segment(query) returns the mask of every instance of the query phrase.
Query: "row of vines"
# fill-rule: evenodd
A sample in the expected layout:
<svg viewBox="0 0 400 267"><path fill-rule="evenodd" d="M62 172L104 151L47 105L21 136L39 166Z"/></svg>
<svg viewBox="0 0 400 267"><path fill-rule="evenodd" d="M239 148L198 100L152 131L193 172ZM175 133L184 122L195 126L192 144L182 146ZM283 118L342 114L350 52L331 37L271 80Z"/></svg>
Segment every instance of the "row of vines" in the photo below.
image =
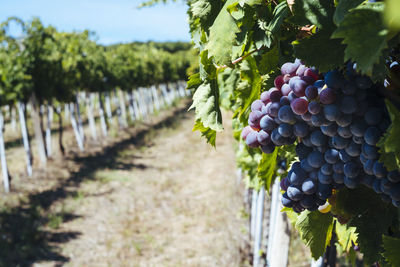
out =
<svg viewBox="0 0 400 267"><path fill-rule="evenodd" d="M5 152L6 148L3 134L5 123L10 121L15 131L17 115L20 122L21 135L26 153L27 174L32 177L33 156L30 137L35 136L40 164L45 165L48 157L52 157L51 136L52 130L57 129L59 136L59 150L65 154L63 142L63 129L67 126L73 129L77 145L82 152L85 148L85 142L90 139L94 140L106 137L113 126L113 116L117 115L117 124L119 128L124 128L139 119L145 119L150 114L166 106L172 105L174 100L188 94L183 89L182 81L196 68L196 61L190 45L186 43L134 43L105 46L96 43L96 35L92 32L60 32L51 26L44 26L38 18L25 23L17 18L11 17L0 25L0 129L0 155L4 188L7 193L10 189L9 176ZM92 137L85 136L83 126L87 122ZM100 121L101 135L96 132L96 120ZM16 28L20 30L18 36L12 35ZM53 119L53 113L58 116ZM57 127L53 122L58 122ZM33 133L28 132L33 129Z"/></svg>
<svg viewBox="0 0 400 267"><path fill-rule="evenodd" d="M400 226L399 222L400 190L400 146L399 142L400 52L400 6L396 0L378 1L350 0L230 0L222 1L187 0L190 28L193 42L199 53L200 71L190 77L187 88L194 91L192 106L196 114L194 130L199 130L213 147L218 133L223 130L221 108L232 110L235 136L240 144L237 149L239 166L246 172L248 185L255 188L270 188L276 178L281 179L282 203L287 214L316 259L323 255L327 247L335 247L355 265L356 258L362 257L365 265L400 266ZM149 1L142 5L149 5L160 1ZM282 173L276 171L283 166L286 170Z"/></svg>

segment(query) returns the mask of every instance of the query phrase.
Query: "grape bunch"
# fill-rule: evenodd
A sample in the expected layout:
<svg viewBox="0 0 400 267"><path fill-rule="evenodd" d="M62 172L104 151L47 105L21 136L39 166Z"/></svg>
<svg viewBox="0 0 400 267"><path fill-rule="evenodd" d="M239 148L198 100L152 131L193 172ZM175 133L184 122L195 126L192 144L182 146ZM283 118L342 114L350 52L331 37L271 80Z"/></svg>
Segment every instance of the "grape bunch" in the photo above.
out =
<svg viewBox="0 0 400 267"><path fill-rule="evenodd" d="M282 204L286 207L290 207L298 213L305 209L314 210L323 205L332 194L333 189L338 190L344 186L353 189L362 184L372 189L381 196L383 201L393 203L396 207L400 207L400 172L396 170L388 172L384 165L378 161L379 155L377 143L390 124L389 119L382 96L378 95L377 86L368 77L359 75L355 71L355 64L349 63L344 71L333 70L322 75L316 69L306 67L299 59L292 63L285 63L281 68L281 75L274 80L274 87L262 93L260 98L252 103L248 121L249 125L242 130L242 137L248 146L254 148L259 147L265 153L272 153L276 146L288 145L297 142L296 151L299 161L293 163L286 177L281 180L281 189L285 191L282 197Z"/></svg>

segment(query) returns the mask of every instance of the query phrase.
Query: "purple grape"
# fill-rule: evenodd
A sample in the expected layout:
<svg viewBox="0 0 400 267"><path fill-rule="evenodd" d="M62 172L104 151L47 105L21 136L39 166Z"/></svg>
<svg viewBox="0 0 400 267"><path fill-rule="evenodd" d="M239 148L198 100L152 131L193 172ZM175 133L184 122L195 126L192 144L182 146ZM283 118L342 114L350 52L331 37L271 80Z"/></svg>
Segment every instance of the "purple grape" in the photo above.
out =
<svg viewBox="0 0 400 267"><path fill-rule="evenodd" d="M263 103L268 104L266 103L270 102L270 98L269 91L264 91L263 93L262 91L260 98Z"/></svg>
<svg viewBox="0 0 400 267"><path fill-rule="evenodd" d="M260 100L255 100L251 105L251 111L261 111L263 106L264 106L264 103Z"/></svg>
<svg viewBox="0 0 400 267"><path fill-rule="evenodd" d="M288 196L291 200L297 201L301 200L304 194L298 187L291 185L290 185L287 190L287 194Z"/></svg>
<svg viewBox="0 0 400 267"><path fill-rule="evenodd" d="M249 126L245 126L247 127L244 127L241 133L241 136L243 140L245 140L248 134L254 130Z"/></svg>
<svg viewBox="0 0 400 267"><path fill-rule="evenodd" d="M307 68L304 73L305 76L312 77L314 81L317 81L319 77L318 73L312 69L311 68Z"/></svg>
<svg viewBox="0 0 400 267"><path fill-rule="evenodd" d="M361 146L362 152L367 159L371 159L373 160L378 158L378 148L374 146L371 146L365 143Z"/></svg>
<svg viewBox="0 0 400 267"><path fill-rule="evenodd" d="M344 83L345 80L343 74L336 70L332 70L334 71L329 71L325 76L325 83L326 83L328 87L335 88L337 89L342 87Z"/></svg>
<svg viewBox="0 0 400 267"><path fill-rule="evenodd" d="M282 96L282 94L280 90L276 88L272 88L269 90L269 94L271 102L279 102Z"/></svg>
<svg viewBox="0 0 400 267"><path fill-rule="evenodd" d="M335 164L339 159L339 152L335 149L329 148L324 154L324 158L327 163L331 164Z"/></svg>
<svg viewBox="0 0 400 267"><path fill-rule="evenodd" d="M310 165L314 168L320 168L324 163L323 154L317 151L314 151L309 154L307 158L309 165Z"/></svg>
<svg viewBox="0 0 400 267"><path fill-rule="evenodd" d="M351 114L356 112L358 106L357 104L357 100L352 96L344 96L341 101L340 107L340 111L344 113L345 114Z"/></svg>
<svg viewBox="0 0 400 267"><path fill-rule="evenodd" d="M293 124L296 123L296 119L294 114L290 106L286 105L284 106L283 106L279 109L278 116L279 120L280 120L285 123Z"/></svg>
<svg viewBox="0 0 400 267"><path fill-rule="evenodd" d="M342 114L336 121L337 124L342 127L346 127L350 125L352 121L352 115L348 114Z"/></svg>
<svg viewBox="0 0 400 267"><path fill-rule="evenodd" d="M355 136L362 137L366 131L368 126L363 119L357 119L359 120L355 120L350 126L350 129L351 133Z"/></svg>
<svg viewBox="0 0 400 267"><path fill-rule="evenodd" d="M310 136L311 140L311 142L314 146L319 147L325 145L327 142L327 136L326 136L318 129L313 131Z"/></svg>
<svg viewBox="0 0 400 267"><path fill-rule="evenodd" d="M383 115L381 109L377 108L371 108L365 113L364 118L365 120L368 125L376 125L380 123L382 119Z"/></svg>
<svg viewBox="0 0 400 267"><path fill-rule="evenodd" d="M367 160L363 166L364 172L369 175L373 175L374 174L373 169L373 167L375 162L376 161L368 159L370 160Z"/></svg>
<svg viewBox="0 0 400 267"><path fill-rule="evenodd" d="M274 119L267 115L264 115L260 121L260 125L261 129L262 129L268 133L271 133L276 127L276 123L275 123Z"/></svg>
<svg viewBox="0 0 400 267"><path fill-rule="evenodd" d="M353 82L347 82L343 88L342 87L342 92L346 95L351 95L355 94L356 90L357 92L357 87L355 83Z"/></svg>
<svg viewBox="0 0 400 267"><path fill-rule="evenodd" d="M308 84L307 83L307 82L301 79L294 79L295 77L291 79L289 85L293 92L296 96L301 97L305 96L305 90Z"/></svg>
<svg viewBox="0 0 400 267"><path fill-rule="evenodd" d="M352 134L350 130L350 127L341 127L339 126L337 130L338 135L344 138L348 138L352 137Z"/></svg>
<svg viewBox="0 0 400 267"><path fill-rule="evenodd" d="M272 142L266 145L261 145L261 149L263 153L268 154L272 153L275 149L275 146Z"/></svg>
<svg viewBox="0 0 400 267"><path fill-rule="evenodd" d="M305 100L301 98L295 98L291 103L291 107L293 112L298 115L301 115L306 113L308 108L308 104L307 100Z"/></svg>
<svg viewBox="0 0 400 267"><path fill-rule="evenodd" d="M324 107L324 110L325 118L330 121L336 121L339 117L340 119L341 113L338 107L334 104L329 104Z"/></svg>
<svg viewBox="0 0 400 267"><path fill-rule="evenodd" d="M367 89L371 87L372 86L372 82L371 79L366 76L357 76L355 80L357 85L360 89Z"/></svg>
<svg viewBox="0 0 400 267"><path fill-rule="evenodd" d="M296 147L296 153L299 157L299 159L303 159L307 157L309 153L313 152L312 151L312 148L306 146L302 143L299 143Z"/></svg>
<svg viewBox="0 0 400 267"><path fill-rule="evenodd" d="M296 75L299 76L304 76L304 73L306 69L306 66L305 65L301 65L297 68Z"/></svg>
<svg viewBox="0 0 400 267"><path fill-rule="evenodd" d="M396 183L400 182L400 175L399 171L395 170L396 171L390 171L387 176L388 180L394 183Z"/></svg>
<svg viewBox="0 0 400 267"><path fill-rule="evenodd" d="M344 176L344 183L347 188L354 189L360 184L360 179L359 177L355 177L351 178L351 177Z"/></svg>
<svg viewBox="0 0 400 267"><path fill-rule="evenodd" d="M293 129L293 133L295 136L303 138L303 137L307 136L309 131L308 130L309 128L307 124L303 122L298 122L294 124Z"/></svg>
<svg viewBox="0 0 400 267"><path fill-rule="evenodd" d="M291 103L294 99L298 98L294 93L292 90L288 95L288 97Z"/></svg>
<svg viewBox="0 0 400 267"><path fill-rule="evenodd" d="M290 75L294 75L298 67L298 65L293 63L286 63L282 65L281 70L282 75L288 74Z"/></svg>
<svg viewBox="0 0 400 267"><path fill-rule="evenodd" d="M246 144L250 147L255 148L259 146L261 144L259 144L257 139L258 133L255 131L253 131L249 133L246 138Z"/></svg>
<svg viewBox="0 0 400 267"><path fill-rule="evenodd" d="M301 115L301 119L306 122L310 122L311 120L312 114L308 113L310 112L305 112L307 113Z"/></svg>
<svg viewBox="0 0 400 267"><path fill-rule="evenodd" d="M387 171L383 164L384 163L378 162L380 161L375 161L374 165L373 166L373 171L374 175L378 178L382 178L386 176L387 175Z"/></svg>
<svg viewBox="0 0 400 267"><path fill-rule="evenodd" d="M278 116L278 114L280 107L280 103L278 102L273 102L269 107L268 114L270 117L274 117L274 118Z"/></svg>
<svg viewBox="0 0 400 267"><path fill-rule="evenodd" d="M310 195L314 194L317 190L317 185L316 181L315 181L311 179L307 179L303 182L302 186L302 190L305 194Z"/></svg>
<svg viewBox="0 0 400 267"><path fill-rule="evenodd" d="M310 86L308 86L305 91L305 96L309 99L316 99L318 96L318 88L312 85Z"/></svg>
<svg viewBox="0 0 400 267"><path fill-rule="evenodd" d="M334 90L330 88L326 88L320 92L320 102L323 104L327 104L325 105L331 104L336 100L336 96Z"/></svg>
<svg viewBox="0 0 400 267"><path fill-rule="evenodd" d="M361 152L361 145L354 143L356 142L351 141L347 148L345 148L346 153L350 156L352 157L356 157L360 156Z"/></svg>
<svg viewBox="0 0 400 267"><path fill-rule="evenodd" d="M333 179L331 175L326 175L321 172L321 171L322 170L318 171L318 179L319 183L328 185L333 183Z"/></svg>
<svg viewBox="0 0 400 267"><path fill-rule="evenodd" d="M291 91L291 89L289 85L287 84L283 84L281 88L282 95L284 96L288 96Z"/></svg>
<svg viewBox="0 0 400 267"><path fill-rule="evenodd" d="M381 135L381 131L378 128L374 127L368 127L364 135L364 139L366 143L373 146L377 144L379 140Z"/></svg>
<svg viewBox="0 0 400 267"><path fill-rule="evenodd" d="M266 131L262 130L258 132L257 136L257 140L260 145L265 145L269 144L271 140L270 141L270 136Z"/></svg>
<svg viewBox="0 0 400 267"><path fill-rule="evenodd" d="M289 198L287 194L287 192L285 192L282 196L281 201L283 206L286 207L290 208L293 207L294 201Z"/></svg>
<svg viewBox="0 0 400 267"><path fill-rule="evenodd" d="M271 133L271 140L276 146L280 146L284 144L284 140L285 141L283 136L279 134L278 129L274 129Z"/></svg>
<svg viewBox="0 0 400 267"><path fill-rule="evenodd" d="M284 137L289 137L293 135L293 129L292 125L284 123L279 125L278 130L279 134Z"/></svg>
<svg viewBox="0 0 400 267"><path fill-rule="evenodd" d="M345 176L350 178L354 178L358 176L360 172L360 164L359 164L354 161L349 161L344 164L344 174Z"/></svg>
<svg viewBox="0 0 400 267"><path fill-rule="evenodd" d="M332 137L332 144L335 149L344 149L349 144L350 140L348 139L346 139L338 135Z"/></svg>
<svg viewBox="0 0 400 267"><path fill-rule="evenodd" d="M317 114L321 111L321 107L319 103L316 101L311 101L308 105L308 110L310 113L311 114Z"/></svg>
<svg viewBox="0 0 400 267"><path fill-rule="evenodd" d="M327 136L332 137L336 135L338 127L337 126L335 123L333 123L327 126L321 126L320 128L323 134Z"/></svg>
<svg viewBox="0 0 400 267"><path fill-rule="evenodd" d="M290 105L290 101L288 97L286 96L282 96L280 100L280 104L281 106Z"/></svg>

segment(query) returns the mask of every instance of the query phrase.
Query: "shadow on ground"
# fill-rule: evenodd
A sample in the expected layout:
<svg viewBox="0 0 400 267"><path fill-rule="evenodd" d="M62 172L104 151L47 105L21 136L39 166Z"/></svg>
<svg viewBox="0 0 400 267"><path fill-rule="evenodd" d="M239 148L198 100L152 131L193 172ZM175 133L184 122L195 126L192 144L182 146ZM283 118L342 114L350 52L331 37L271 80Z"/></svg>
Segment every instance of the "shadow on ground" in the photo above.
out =
<svg viewBox="0 0 400 267"><path fill-rule="evenodd" d="M86 156L67 156L64 160L70 160L79 166L79 170L71 173L70 177L63 180L53 188L45 191L30 194L23 199L17 207L8 208L6 207L0 211L0 266L32 266L35 262L56 261L62 264L69 261L69 258L61 253L58 248L59 244L68 242L73 239L77 238L82 233L76 232L57 232L49 230L47 226L51 221L49 214L50 208L54 203L59 202L71 197L75 197L78 191L80 184L86 180L94 180L94 174L97 170L105 168L120 169L130 169L135 168L144 169L149 167L142 164L125 163L118 160L118 154L132 144L136 147L147 146L152 145L147 142L145 137L151 132L167 128L175 128L181 119L187 116L187 105L175 109L175 111L161 121L154 125L146 125L145 129L139 131L132 135L128 138L106 147L101 152ZM72 213L62 213L62 223L80 217ZM132 131L131 128L126 131Z"/></svg>

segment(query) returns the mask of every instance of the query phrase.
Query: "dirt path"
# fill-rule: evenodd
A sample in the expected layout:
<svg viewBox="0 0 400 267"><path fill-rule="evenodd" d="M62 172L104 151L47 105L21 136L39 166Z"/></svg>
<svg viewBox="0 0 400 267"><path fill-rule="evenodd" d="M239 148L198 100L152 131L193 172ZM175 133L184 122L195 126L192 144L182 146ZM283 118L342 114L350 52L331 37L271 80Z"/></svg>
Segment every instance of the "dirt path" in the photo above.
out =
<svg viewBox="0 0 400 267"><path fill-rule="evenodd" d="M15 233L10 234L9 249L14 251L28 246L26 254L14 254L8 262L18 263L22 266L98 266L240 266L242 261L240 250L246 236L246 220L241 217L243 186L237 183L232 134L229 130L230 125L226 125L227 132L218 136L216 150L207 145L198 133L192 133L193 114L177 113L170 118L170 122L160 127L151 127L142 133L137 133L135 138L122 139L113 146L89 155L78 155L55 164L63 165L67 169L60 169L56 185L18 198L19 205L5 210L0 216L1 224L27 220L20 227L32 232L21 234L10 226ZM28 241L16 240L20 235ZM29 188L37 187L34 182Z"/></svg>

